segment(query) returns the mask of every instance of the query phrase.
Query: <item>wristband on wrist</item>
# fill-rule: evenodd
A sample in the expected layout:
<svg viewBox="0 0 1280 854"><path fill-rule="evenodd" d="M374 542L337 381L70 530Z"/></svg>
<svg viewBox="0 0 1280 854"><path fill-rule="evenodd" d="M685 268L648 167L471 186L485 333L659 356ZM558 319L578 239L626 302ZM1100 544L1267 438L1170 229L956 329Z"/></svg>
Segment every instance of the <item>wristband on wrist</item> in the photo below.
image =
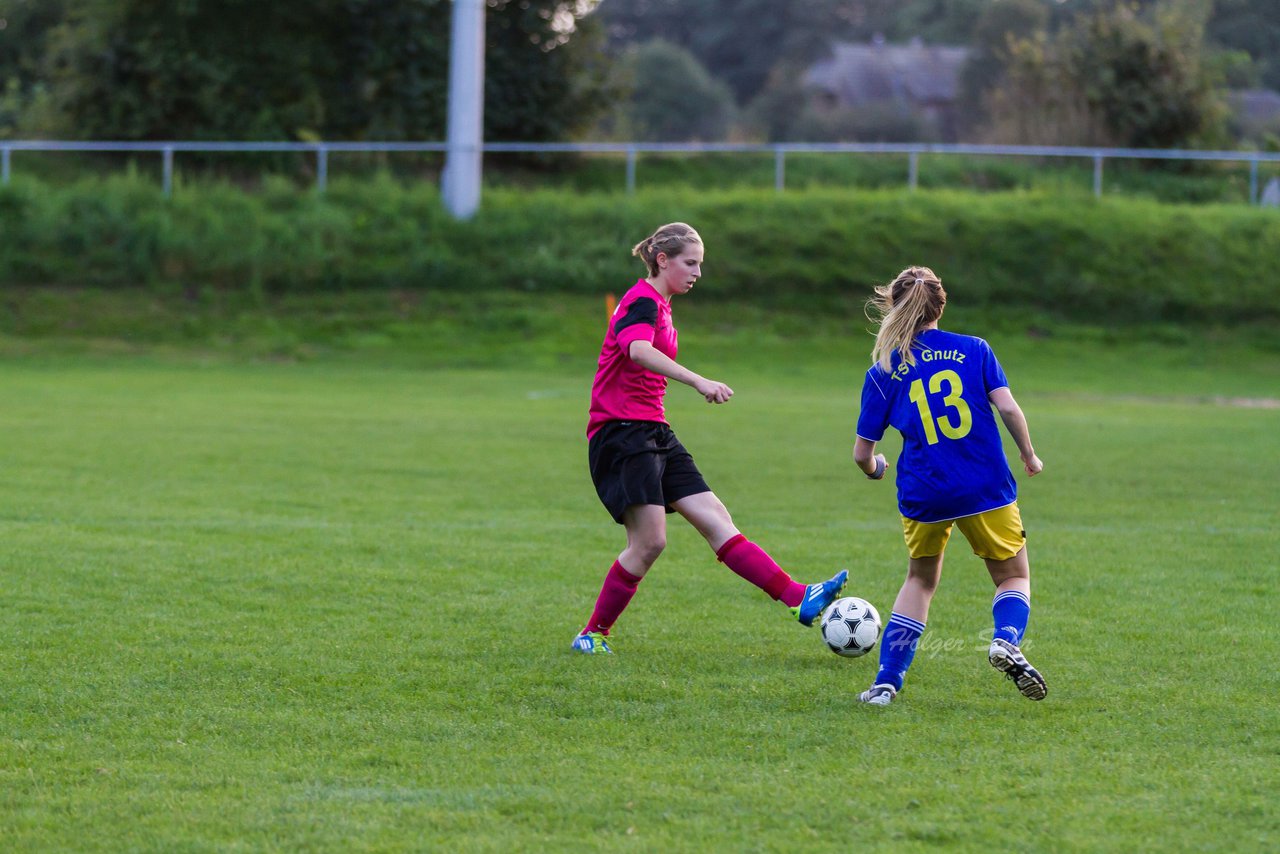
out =
<svg viewBox="0 0 1280 854"><path fill-rule="evenodd" d="M877 457L875 460L876 466L874 474L867 474L868 479L877 480L884 478L886 467L885 459L881 457Z"/></svg>

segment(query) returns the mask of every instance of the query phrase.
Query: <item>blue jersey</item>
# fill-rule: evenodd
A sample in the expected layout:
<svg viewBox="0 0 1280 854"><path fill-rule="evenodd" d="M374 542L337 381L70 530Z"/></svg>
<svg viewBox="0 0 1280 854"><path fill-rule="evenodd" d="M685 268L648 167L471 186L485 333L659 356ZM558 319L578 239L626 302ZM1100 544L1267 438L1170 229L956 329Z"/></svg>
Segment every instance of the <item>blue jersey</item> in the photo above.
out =
<svg viewBox="0 0 1280 854"><path fill-rule="evenodd" d="M961 518L1005 506L1017 500L1016 484L1004 453L1000 432L988 396L991 391L1008 385L1005 374L987 341L931 328L919 334L911 347L917 362L908 366L894 350L891 359L892 371L886 372L877 364L866 372L856 435L878 443L890 425L902 434L904 446L896 468L899 509L903 516L925 523Z"/></svg>

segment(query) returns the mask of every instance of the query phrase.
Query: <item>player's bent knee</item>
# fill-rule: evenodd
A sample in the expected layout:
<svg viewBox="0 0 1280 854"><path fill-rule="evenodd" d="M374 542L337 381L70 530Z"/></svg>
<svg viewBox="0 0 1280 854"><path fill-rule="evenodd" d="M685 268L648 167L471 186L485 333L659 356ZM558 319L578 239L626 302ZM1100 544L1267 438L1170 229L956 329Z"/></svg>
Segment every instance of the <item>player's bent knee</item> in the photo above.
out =
<svg viewBox="0 0 1280 854"><path fill-rule="evenodd" d="M660 538L645 541L636 545L635 548L640 553L640 557L649 564L655 562L665 549L666 545L666 538Z"/></svg>

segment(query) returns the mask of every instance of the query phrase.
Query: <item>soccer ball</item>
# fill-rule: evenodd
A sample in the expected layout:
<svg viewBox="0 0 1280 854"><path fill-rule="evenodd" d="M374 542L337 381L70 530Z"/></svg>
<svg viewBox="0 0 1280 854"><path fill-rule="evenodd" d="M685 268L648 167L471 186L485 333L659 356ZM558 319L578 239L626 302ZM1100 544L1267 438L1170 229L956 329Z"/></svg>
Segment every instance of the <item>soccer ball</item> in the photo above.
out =
<svg viewBox="0 0 1280 854"><path fill-rule="evenodd" d="M881 628L880 617L875 607L865 600L854 596L837 599L826 611L821 619L821 631L826 645L836 654L847 657L859 657L871 651L877 642Z"/></svg>

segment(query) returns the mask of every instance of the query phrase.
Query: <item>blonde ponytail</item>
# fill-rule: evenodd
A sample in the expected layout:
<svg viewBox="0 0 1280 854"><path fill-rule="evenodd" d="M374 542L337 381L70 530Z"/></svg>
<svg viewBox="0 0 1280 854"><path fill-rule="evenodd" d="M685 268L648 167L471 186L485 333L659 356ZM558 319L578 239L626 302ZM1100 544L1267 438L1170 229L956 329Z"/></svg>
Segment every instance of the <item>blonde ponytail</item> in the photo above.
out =
<svg viewBox="0 0 1280 854"><path fill-rule="evenodd" d="M879 325L871 355L874 362L886 372L892 371L891 357L895 349L906 364L915 365L915 357L910 348L920 331L941 317L946 301L946 293L938 276L930 268L913 266L902 271L892 283L875 287L875 296L869 300L866 307L868 319Z"/></svg>

